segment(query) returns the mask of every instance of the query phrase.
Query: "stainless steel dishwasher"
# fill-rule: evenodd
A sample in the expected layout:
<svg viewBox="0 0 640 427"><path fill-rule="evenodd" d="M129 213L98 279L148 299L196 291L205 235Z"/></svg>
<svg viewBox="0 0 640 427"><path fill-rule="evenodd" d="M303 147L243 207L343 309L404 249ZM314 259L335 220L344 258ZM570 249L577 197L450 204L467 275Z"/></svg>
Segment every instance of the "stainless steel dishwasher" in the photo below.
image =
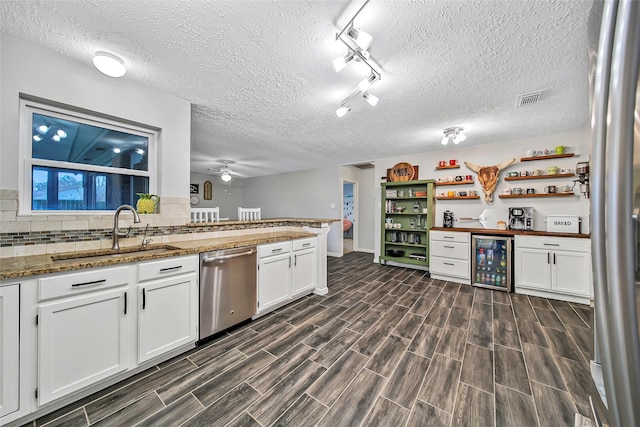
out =
<svg viewBox="0 0 640 427"><path fill-rule="evenodd" d="M255 314L257 301L256 276L257 276L256 247L243 247L239 248L221 250L200 254L200 326L199 331L201 340L250 318Z"/></svg>

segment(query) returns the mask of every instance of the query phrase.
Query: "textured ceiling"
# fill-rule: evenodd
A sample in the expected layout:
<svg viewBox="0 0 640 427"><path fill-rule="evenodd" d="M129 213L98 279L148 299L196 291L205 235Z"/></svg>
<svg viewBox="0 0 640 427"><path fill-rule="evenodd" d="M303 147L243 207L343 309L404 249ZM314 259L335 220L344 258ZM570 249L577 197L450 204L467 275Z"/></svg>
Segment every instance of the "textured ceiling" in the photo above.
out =
<svg viewBox="0 0 640 427"><path fill-rule="evenodd" d="M587 31L591 1L462 1L371 1L356 20L356 25L374 36L370 55L382 72L382 79L369 90L382 99L377 108L371 108L360 98L351 101L352 113L338 120L334 110L369 70L362 63L352 63L339 73L334 72L330 60L347 52L345 46L335 40L335 34L353 15L364 1L5 1L0 2L0 21L4 32L87 63L95 50L106 50L122 57L128 67L126 77L192 102L191 172L203 172L221 167L220 160L231 160L230 168L240 177L259 176L289 171L365 161L377 158L439 149L443 128L462 125L469 139L463 144L480 144L584 129L588 122ZM541 89L545 91L539 104L515 108L516 95Z"/></svg>

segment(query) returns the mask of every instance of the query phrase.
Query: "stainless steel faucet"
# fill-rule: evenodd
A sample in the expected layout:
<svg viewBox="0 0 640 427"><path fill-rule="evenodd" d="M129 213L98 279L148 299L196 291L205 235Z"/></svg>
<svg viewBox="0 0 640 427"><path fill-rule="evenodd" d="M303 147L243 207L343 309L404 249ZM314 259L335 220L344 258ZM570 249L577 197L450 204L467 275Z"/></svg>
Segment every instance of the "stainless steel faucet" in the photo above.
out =
<svg viewBox="0 0 640 427"><path fill-rule="evenodd" d="M121 211L126 210L130 210L134 217L134 223L140 223L141 221L139 216L135 209L130 205L125 204L118 207L114 214L114 224L112 234L112 250L119 250L119 237L123 237L129 234L130 229L126 232L120 232L118 227L119 215Z"/></svg>

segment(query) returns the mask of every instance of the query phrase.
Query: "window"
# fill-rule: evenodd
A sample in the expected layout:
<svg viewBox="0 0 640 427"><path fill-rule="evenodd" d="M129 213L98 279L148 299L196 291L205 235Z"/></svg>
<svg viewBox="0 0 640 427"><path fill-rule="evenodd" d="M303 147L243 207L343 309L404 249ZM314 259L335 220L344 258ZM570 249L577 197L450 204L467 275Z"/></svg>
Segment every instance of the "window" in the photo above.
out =
<svg viewBox="0 0 640 427"><path fill-rule="evenodd" d="M21 192L21 213L55 212L110 211L123 204L133 205L137 199L136 193L154 193L154 164L157 133L153 130L116 121L34 102L23 100L21 109L23 126L21 147L23 154L22 182L24 186Z"/></svg>

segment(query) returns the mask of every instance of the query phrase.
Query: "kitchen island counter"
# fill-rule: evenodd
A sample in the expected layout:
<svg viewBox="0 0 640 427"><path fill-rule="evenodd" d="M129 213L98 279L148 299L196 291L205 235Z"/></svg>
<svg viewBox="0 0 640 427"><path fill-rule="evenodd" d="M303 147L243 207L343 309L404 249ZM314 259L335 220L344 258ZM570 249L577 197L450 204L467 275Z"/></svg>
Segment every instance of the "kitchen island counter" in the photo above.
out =
<svg viewBox="0 0 640 427"><path fill-rule="evenodd" d="M177 241L165 244L149 245L146 251L125 252L126 250L136 246L131 245L123 247L125 253L110 257L99 256L105 250L71 252L6 258L0 259L0 280L40 275L120 264L212 251L221 249L225 249L313 237L317 237L315 233L284 231L246 235L230 236L192 240ZM158 253L152 249L170 246L169 250ZM56 261L52 258L62 258L73 255L77 257L68 260L60 259ZM92 255L98 256L93 259Z"/></svg>

